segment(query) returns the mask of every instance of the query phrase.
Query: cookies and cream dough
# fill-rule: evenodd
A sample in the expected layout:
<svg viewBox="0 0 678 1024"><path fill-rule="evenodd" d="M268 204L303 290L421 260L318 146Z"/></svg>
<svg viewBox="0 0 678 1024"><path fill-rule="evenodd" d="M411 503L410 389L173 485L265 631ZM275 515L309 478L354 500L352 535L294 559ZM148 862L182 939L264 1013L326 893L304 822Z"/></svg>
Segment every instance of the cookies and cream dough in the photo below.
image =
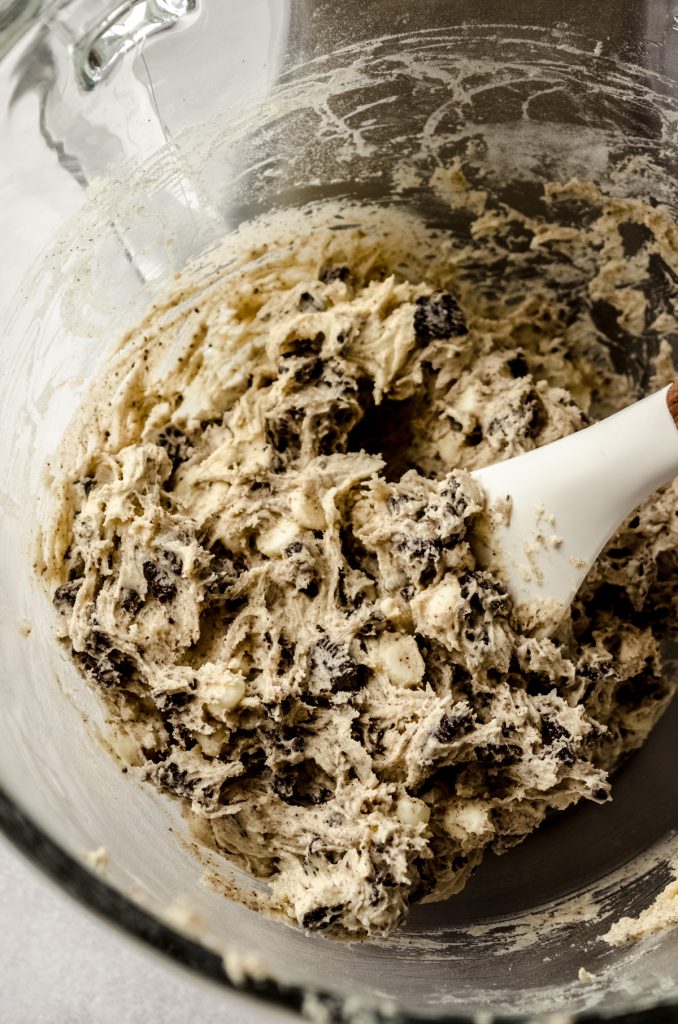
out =
<svg viewBox="0 0 678 1024"><path fill-rule="evenodd" d="M469 470L552 441L637 396L632 379L615 362L615 346L651 316L658 355L670 362L661 332L676 324L668 301L657 311L648 284L653 263L677 263L669 215L635 200L622 201L577 183L547 196L549 225L507 209L476 211L474 241L456 249L432 235L427 273L413 279L401 247L426 244L425 229L380 230L379 216L352 212L339 229L314 221L247 249L218 272L184 276L173 295L126 338L93 387L50 468L56 513L43 532L40 568L59 613L62 639L107 706L118 752L160 790L180 800L210 846L270 887L267 908L304 928L347 939L387 934L402 922L411 902L441 900L461 890L487 850L502 853L529 834L551 813L585 799L603 803L610 795L609 772L626 752L640 745L672 695L672 682L663 674L661 646L669 628L678 496L671 486L644 504L611 541L562 626L550 640L522 634L500 577L478 566L473 535L486 508ZM558 204L568 200L594 211L562 227ZM507 262L501 293L487 285L501 245Z"/></svg>

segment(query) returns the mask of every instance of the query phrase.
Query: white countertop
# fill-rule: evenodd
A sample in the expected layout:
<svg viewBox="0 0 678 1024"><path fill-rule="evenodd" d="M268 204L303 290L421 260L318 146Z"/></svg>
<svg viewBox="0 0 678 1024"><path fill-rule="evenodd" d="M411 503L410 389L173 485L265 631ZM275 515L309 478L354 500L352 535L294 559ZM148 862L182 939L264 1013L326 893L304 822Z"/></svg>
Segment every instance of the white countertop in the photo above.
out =
<svg viewBox="0 0 678 1024"><path fill-rule="evenodd" d="M263 1024L276 1017L228 992L199 979L118 932L72 900L20 856L4 839L0 839L0 1019L8 1024L230 1024Z"/></svg>

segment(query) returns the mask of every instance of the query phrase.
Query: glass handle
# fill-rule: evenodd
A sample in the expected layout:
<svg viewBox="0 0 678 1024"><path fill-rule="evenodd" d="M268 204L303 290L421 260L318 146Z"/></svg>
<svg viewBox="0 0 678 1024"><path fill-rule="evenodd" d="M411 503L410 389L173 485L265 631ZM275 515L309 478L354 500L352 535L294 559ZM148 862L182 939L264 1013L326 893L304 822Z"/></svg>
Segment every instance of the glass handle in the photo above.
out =
<svg viewBox="0 0 678 1024"><path fill-rule="evenodd" d="M199 0L128 0L120 4L93 30L74 46L74 57L78 79L85 90L91 90L110 74L116 64L127 52L143 43L146 38L174 26L182 19L196 10Z"/></svg>

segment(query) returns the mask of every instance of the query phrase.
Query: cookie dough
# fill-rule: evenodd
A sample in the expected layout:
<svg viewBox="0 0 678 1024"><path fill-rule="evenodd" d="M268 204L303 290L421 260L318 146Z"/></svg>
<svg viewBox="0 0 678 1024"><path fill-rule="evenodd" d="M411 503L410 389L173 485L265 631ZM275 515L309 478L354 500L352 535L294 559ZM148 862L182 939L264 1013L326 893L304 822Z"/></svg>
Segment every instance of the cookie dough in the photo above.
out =
<svg viewBox="0 0 678 1024"><path fill-rule="evenodd" d="M667 630L677 498L671 487L639 509L612 541L556 636L545 640L522 634L499 577L477 565L472 544L485 499L468 470L554 440L635 395L630 382L612 365L590 305L574 311L552 267L578 259L583 278L600 292L626 273L620 325L638 312L630 297L660 243L644 235L633 259L619 260L621 226L659 213L597 195L597 216L568 229L529 228L551 269L530 285L507 279L504 305L457 262L443 287L432 262L429 280L409 280L368 227L301 231L284 245L257 248L208 281L189 278L124 341L78 415L51 470L57 512L44 530L40 568L59 614L63 641L107 704L119 754L160 790L180 799L212 847L270 887L268 909L305 928L351 939L387 934L402 922L412 901L441 900L461 890L487 850L502 853L534 830L548 814L579 801L609 799L609 773L624 753L641 744L671 696L673 685L663 674L660 644ZM478 221L477 252L519 215L484 211ZM600 243L616 231L617 249Z"/></svg>

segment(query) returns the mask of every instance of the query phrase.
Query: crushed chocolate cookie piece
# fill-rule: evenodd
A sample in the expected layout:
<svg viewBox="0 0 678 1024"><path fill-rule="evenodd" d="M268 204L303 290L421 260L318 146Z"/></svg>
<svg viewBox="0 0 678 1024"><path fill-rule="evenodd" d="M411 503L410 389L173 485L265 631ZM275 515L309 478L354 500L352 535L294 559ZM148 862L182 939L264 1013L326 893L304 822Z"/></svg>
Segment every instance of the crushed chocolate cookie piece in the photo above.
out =
<svg viewBox="0 0 678 1024"><path fill-rule="evenodd" d="M273 789L282 801L292 806L310 807L326 804L331 798L333 791L333 780L313 759L285 767L280 773L274 775L273 782Z"/></svg>
<svg viewBox="0 0 678 1024"><path fill-rule="evenodd" d="M434 733L435 739L442 744L452 743L465 736L474 729L474 717L470 708L464 705L460 705L442 715Z"/></svg>
<svg viewBox="0 0 678 1024"><path fill-rule="evenodd" d="M193 450L192 444L186 434L179 428L173 425L168 425L159 434L157 438L157 444L166 451L174 472L184 462L188 459Z"/></svg>
<svg viewBox="0 0 678 1024"><path fill-rule="evenodd" d="M155 777L160 787L178 796L191 796L195 787L194 783L190 779L187 771L182 769L173 761L162 763L155 773Z"/></svg>
<svg viewBox="0 0 678 1024"><path fill-rule="evenodd" d="M648 226L635 222L630 221L619 224L618 230L623 242L625 257L633 257L645 246L654 242L654 235L652 231Z"/></svg>
<svg viewBox="0 0 678 1024"><path fill-rule="evenodd" d="M299 456L301 449L301 427L305 418L303 409L291 407L282 414L270 417L266 424L266 439L274 451L281 455L293 458Z"/></svg>
<svg viewBox="0 0 678 1024"><path fill-rule="evenodd" d="M53 601L56 606L67 606L72 608L75 603L77 595L84 581L83 577L63 584L56 589L53 596Z"/></svg>
<svg viewBox="0 0 678 1024"><path fill-rule="evenodd" d="M519 352L507 361L507 366L512 376L517 379L527 376L529 372L529 367L527 362L523 353Z"/></svg>
<svg viewBox="0 0 678 1024"><path fill-rule="evenodd" d="M123 610L134 616L144 604L143 599L137 591L131 588L127 587L121 589L121 606Z"/></svg>
<svg viewBox="0 0 678 1024"><path fill-rule="evenodd" d="M303 928L307 930L323 930L328 928L340 917L342 910L342 906L338 904L331 907L318 907L306 912L303 917L301 923Z"/></svg>
<svg viewBox="0 0 678 1024"><path fill-rule="evenodd" d="M312 338L293 338L288 340L282 353L282 359L295 357L302 358L306 358L319 355L326 337L323 332L319 332Z"/></svg>
<svg viewBox="0 0 678 1024"><path fill-rule="evenodd" d="M177 586L172 577L169 570L155 562L149 561L145 561L142 566L143 570L143 574L151 594L155 598L163 604L173 599L177 593Z"/></svg>
<svg viewBox="0 0 678 1024"><path fill-rule="evenodd" d="M324 308L324 303L319 299L315 297L312 293L306 291L301 294L299 301L299 308L301 312L316 311L322 311Z"/></svg>
<svg viewBox="0 0 678 1024"><path fill-rule="evenodd" d="M341 265L343 266L329 266L322 269L319 275L319 280L326 284L336 280L344 282L348 280L351 276L349 267Z"/></svg>
<svg viewBox="0 0 678 1024"><path fill-rule="evenodd" d="M417 299L414 317L414 328L417 341L424 344L436 339L448 339L465 335L469 332L461 310L455 298L447 292L433 292L430 296L422 296Z"/></svg>
<svg viewBox="0 0 678 1024"><path fill-rule="evenodd" d="M101 633L94 631L89 634L84 651L72 651L75 659L97 683L104 687L109 688L125 686L131 681L136 672L136 665L132 658L114 647L108 637Z"/></svg>
<svg viewBox="0 0 678 1024"><path fill-rule="evenodd" d="M309 679L312 692L319 693L325 691L356 690L366 683L366 667L358 663L349 652L348 645L340 641L333 641L328 637L322 637L312 649L309 668Z"/></svg>

